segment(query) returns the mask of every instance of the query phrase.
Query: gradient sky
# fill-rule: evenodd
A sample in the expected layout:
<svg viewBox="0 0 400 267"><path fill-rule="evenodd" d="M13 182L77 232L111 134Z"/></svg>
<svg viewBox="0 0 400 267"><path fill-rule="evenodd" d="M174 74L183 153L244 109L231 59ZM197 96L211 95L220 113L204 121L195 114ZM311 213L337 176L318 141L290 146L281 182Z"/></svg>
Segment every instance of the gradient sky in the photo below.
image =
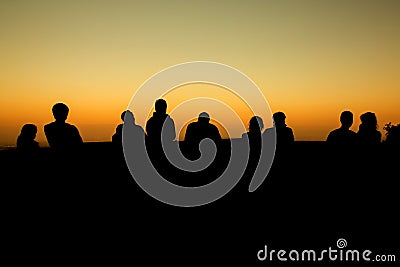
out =
<svg viewBox="0 0 400 267"><path fill-rule="evenodd" d="M285 111L288 125L293 128L298 140L324 140L331 129L338 127L340 111L351 109L357 118L353 130L357 130L361 112L372 111L377 114L380 131L386 122L400 123L400 1L367 0L299 1L113 1L31 1L1 0L0 8L0 144L14 144L23 123L35 123L39 128L37 140L44 146L43 125L52 121L51 106L58 101L66 102L70 108L69 122L78 126L85 141L109 140L119 121L120 113L127 107L132 96L142 83L152 75L169 66L189 61L215 61L235 67L245 73L261 88L273 111ZM172 109L178 102L172 93L167 99ZM220 92L222 100L225 92ZM190 89L186 94L190 98Z"/></svg>

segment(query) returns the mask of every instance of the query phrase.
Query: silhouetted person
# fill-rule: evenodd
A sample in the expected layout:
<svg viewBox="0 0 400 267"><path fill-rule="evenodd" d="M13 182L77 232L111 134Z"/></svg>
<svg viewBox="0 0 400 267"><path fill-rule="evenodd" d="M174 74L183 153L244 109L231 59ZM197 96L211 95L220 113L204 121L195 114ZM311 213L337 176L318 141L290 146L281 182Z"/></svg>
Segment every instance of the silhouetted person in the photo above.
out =
<svg viewBox="0 0 400 267"><path fill-rule="evenodd" d="M51 123L44 126L44 131L48 142L51 148L55 151L63 153L64 152L72 152L81 146L83 142L78 130L75 126L65 122L68 116L69 109L64 103L58 103L53 106L52 110L55 121Z"/></svg>
<svg viewBox="0 0 400 267"><path fill-rule="evenodd" d="M242 137L243 138L247 138L252 139L253 135L256 139L257 138L260 136L261 136L262 130L264 128L263 119L258 116L254 116L250 119L249 124L249 130L248 132L243 134Z"/></svg>
<svg viewBox="0 0 400 267"><path fill-rule="evenodd" d="M248 138L249 140L250 148L250 152L253 153L257 153L259 154L261 148L262 138L262 130L264 127L263 120L259 116L255 116L250 119L249 124L249 130L248 132L243 134L241 138Z"/></svg>
<svg viewBox="0 0 400 267"><path fill-rule="evenodd" d="M286 118L286 115L282 112L277 112L273 114L274 126L274 127L276 131L276 146L279 147L286 146L290 145L294 143L294 135L292 129L288 127L287 126L285 122ZM269 128L264 132L263 137L264 138L268 139L268 136L273 129Z"/></svg>
<svg viewBox="0 0 400 267"><path fill-rule="evenodd" d="M204 112L203 112L199 114L197 122L193 122L188 125L185 136L185 142L190 143L188 144L198 145L203 139L208 138L212 140L216 143L220 141L221 137L218 128L214 125L210 123L210 118L208 113Z"/></svg>
<svg viewBox="0 0 400 267"><path fill-rule="evenodd" d="M353 123L353 113L349 111L343 111L340 117L341 127L330 132L327 138L327 142L331 144L340 145L350 145L355 143L356 141L356 133L351 130L350 129Z"/></svg>
<svg viewBox="0 0 400 267"><path fill-rule="evenodd" d="M381 142L381 133L376 129L378 128L377 119L375 114L371 112L366 112L360 116L361 123L357 135L358 142L363 145L378 144Z"/></svg>
<svg viewBox="0 0 400 267"><path fill-rule="evenodd" d="M193 122L189 124L186 130L185 136L184 140L192 154L193 158L191 159L195 159L200 156L200 152L199 147L200 143L203 139L208 138L212 140L217 146L221 139L221 137L218 128L214 125L210 123L210 117L208 113L204 112L199 114L197 122Z"/></svg>
<svg viewBox="0 0 400 267"><path fill-rule="evenodd" d="M259 161L261 153L262 141L262 130L264 127L263 120L258 116L254 116L250 119L249 124L249 131L246 133L242 134L242 139L248 139L250 151L249 156L249 161L244 176L248 176L252 177L252 176Z"/></svg>
<svg viewBox="0 0 400 267"><path fill-rule="evenodd" d="M112 141L116 146L121 147L122 145L123 127L126 127L126 129L129 133L130 134L134 134L135 136L139 135L143 135L144 137L144 131L142 127L136 124L135 118L133 113L129 110L122 112L121 117L121 118L124 122L123 124L119 124L116 129L116 133L112 136Z"/></svg>
<svg viewBox="0 0 400 267"><path fill-rule="evenodd" d="M145 136L144 131L142 127L136 124L134 114L128 110L121 115L121 116L125 123L119 125L117 128L118 137L113 136L113 143L118 146L114 147L118 150L120 158L119 159L120 163L125 167L125 159L126 153L134 153L138 150L141 150L145 151Z"/></svg>
<svg viewBox="0 0 400 267"><path fill-rule="evenodd" d="M37 127L33 124L25 124L21 129L20 134L17 139L17 158L13 170L14 177L18 179L14 179L13 184L18 188L18 192L22 199L26 198L30 204L35 202L39 190L33 190L31 189L40 189L40 185L38 188L39 180L43 179L43 169L40 167L42 162L39 144L35 139L37 132ZM36 178L41 177L41 179ZM31 193L34 191L34 194Z"/></svg>
<svg viewBox="0 0 400 267"><path fill-rule="evenodd" d="M122 145L122 138L123 122L116 127L116 131L113 135L112 138L112 142L116 147L120 148ZM121 114L121 119L124 123L126 111L123 111Z"/></svg>
<svg viewBox="0 0 400 267"><path fill-rule="evenodd" d="M17 147L18 151L19 151L26 155L33 155L39 151L39 143L35 140L37 132L37 128L36 125L32 124L24 124L22 128L20 134L17 139Z"/></svg>
<svg viewBox="0 0 400 267"><path fill-rule="evenodd" d="M163 141L171 142L176 138L175 125L173 119L166 113L167 107L167 102L163 99L158 99L155 103L155 111L152 117L147 121L146 126L147 140L150 145L157 148L161 146L161 135L163 131Z"/></svg>

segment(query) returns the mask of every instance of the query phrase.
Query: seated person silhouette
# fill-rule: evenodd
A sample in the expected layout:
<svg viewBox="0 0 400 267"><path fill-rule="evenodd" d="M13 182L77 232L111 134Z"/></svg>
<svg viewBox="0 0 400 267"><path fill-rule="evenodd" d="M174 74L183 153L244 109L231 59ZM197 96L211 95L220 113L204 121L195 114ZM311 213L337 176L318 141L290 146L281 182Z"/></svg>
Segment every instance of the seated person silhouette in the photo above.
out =
<svg viewBox="0 0 400 267"><path fill-rule="evenodd" d="M294 135L292 129L288 127L287 126L285 122L286 116L283 112L277 112L273 114L274 126L274 127L276 131L276 146L279 147L285 147L294 143ZM268 139L268 137L273 129L274 128L268 128L270 129L266 129L263 135L263 138Z"/></svg>
<svg viewBox="0 0 400 267"><path fill-rule="evenodd" d="M185 136L184 140L191 152L193 157L190 158L195 159L200 158L200 153L199 146L201 141L206 138L212 139L217 146L221 138L218 128L214 125L210 123L210 117L208 113L204 112L199 114L197 122L193 122L189 124L186 130Z"/></svg>
<svg viewBox="0 0 400 267"><path fill-rule="evenodd" d="M250 119L249 124L249 131L246 133L242 134L242 138L248 138L249 140L250 148L251 154L253 150L254 152L259 151L261 147L262 137L262 129L264 128L263 119L258 116L254 116Z"/></svg>
<svg viewBox="0 0 400 267"><path fill-rule="evenodd" d="M112 137L112 143L121 148L122 146L123 126L127 127L128 134L140 135L144 136L144 131L141 126L140 126L136 124L134 114L130 111L129 110L122 112L121 117L121 118L124 122L124 123L117 126L115 134Z"/></svg>
<svg viewBox="0 0 400 267"><path fill-rule="evenodd" d="M167 109L167 102L163 99L158 99L155 103L155 111L152 117L147 121L146 125L146 129L147 137L146 144L150 146L153 150L157 150L161 149L161 138L163 138L163 142L172 142L176 138L175 125L173 119L166 113Z"/></svg>
<svg viewBox="0 0 400 267"><path fill-rule="evenodd" d="M118 148L122 146L122 138L123 122L116 127L116 132L113 134L112 139L112 143L118 147ZM123 111L121 114L121 119L124 123L126 111Z"/></svg>
<svg viewBox="0 0 400 267"><path fill-rule="evenodd" d="M200 155L199 146L200 143L203 139L208 138L214 141L215 144L217 145L221 139L221 137L218 128L214 125L210 123L210 118L209 113L203 112L199 114L197 122L193 122L188 125L185 135L185 141L193 151L196 157Z"/></svg>
<svg viewBox="0 0 400 267"><path fill-rule="evenodd" d="M350 129L353 123L353 113L349 111L343 111L340 116L341 127L330 132L327 138L327 142L331 144L340 145L350 145L355 143L356 141L356 133L351 130Z"/></svg>
<svg viewBox="0 0 400 267"><path fill-rule="evenodd" d="M262 129L264 128L263 119L258 116L254 116L250 119L249 124L249 131L246 133L242 134L242 138L247 138L252 139L253 137L255 138L259 138L261 135Z"/></svg>
<svg viewBox="0 0 400 267"><path fill-rule="evenodd" d="M358 143L362 145L379 144L381 141L381 133L376 129L378 128L377 119L375 114L371 112L366 112L360 116L361 123L359 127L359 132L358 130L357 137Z"/></svg>
<svg viewBox="0 0 400 267"><path fill-rule="evenodd" d="M32 124L24 124L22 128L20 134L17 139L17 150L25 154L32 155L38 152L39 150L39 143L35 140L37 132L37 128L36 125Z"/></svg>
<svg viewBox="0 0 400 267"><path fill-rule="evenodd" d="M250 119L249 124L249 131L246 133L242 134L242 139L248 139L250 148L250 152L249 157L250 161L248 167L249 170L255 167L253 165L258 163L261 152L262 140L262 130L264 127L263 121L261 117L257 116L254 116Z"/></svg>
<svg viewBox="0 0 400 267"><path fill-rule="evenodd" d="M55 121L44 126L44 131L48 142L50 146L54 151L61 152L71 152L75 150L81 146L83 142L78 130L75 126L65 122L68 116L69 108L63 103L58 103L53 106L52 110Z"/></svg>

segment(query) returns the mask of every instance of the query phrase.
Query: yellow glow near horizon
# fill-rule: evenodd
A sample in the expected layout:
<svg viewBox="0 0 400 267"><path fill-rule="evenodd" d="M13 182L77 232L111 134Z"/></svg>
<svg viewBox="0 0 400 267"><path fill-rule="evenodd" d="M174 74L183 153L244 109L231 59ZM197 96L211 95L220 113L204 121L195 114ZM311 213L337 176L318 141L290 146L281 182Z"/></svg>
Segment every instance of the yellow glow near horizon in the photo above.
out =
<svg viewBox="0 0 400 267"><path fill-rule="evenodd" d="M68 104L70 108L69 122L77 125L85 141L108 141L120 120L120 113L128 106L130 99L142 83L152 75L169 66L189 61L202 60L220 62L237 68L256 82L269 102L272 111L284 111L287 116L287 124L292 127L297 140L324 140L329 131L339 126L339 115L342 110L352 110L355 116L353 129L357 131L360 114L370 110L377 114L380 130L387 122L400 123L400 49L400 1L382 1L367 0L331 1L308 0L300 1L167 1L61 1L39 0L35 1L2 1L0 8L0 145L14 144L23 124L35 123L39 129L37 141L44 147L43 125L52 121L51 106L60 101ZM228 94L220 93L217 97L231 102L232 107L243 112L241 119L246 126L251 115ZM180 103L180 95L166 95L171 110ZM225 125L229 121L219 121Z"/></svg>

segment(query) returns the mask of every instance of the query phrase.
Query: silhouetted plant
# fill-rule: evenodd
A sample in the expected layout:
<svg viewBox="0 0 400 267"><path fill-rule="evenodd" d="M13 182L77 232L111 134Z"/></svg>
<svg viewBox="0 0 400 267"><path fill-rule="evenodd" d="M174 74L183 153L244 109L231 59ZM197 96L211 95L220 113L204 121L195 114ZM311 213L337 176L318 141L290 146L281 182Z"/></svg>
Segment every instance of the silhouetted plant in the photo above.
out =
<svg viewBox="0 0 400 267"><path fill-rule="evenodd" d="M383 129L386 131L386 139L385 143L390 144L400 144L400 124L395 125L390 122L386 124L385 125Z"/></svg>

